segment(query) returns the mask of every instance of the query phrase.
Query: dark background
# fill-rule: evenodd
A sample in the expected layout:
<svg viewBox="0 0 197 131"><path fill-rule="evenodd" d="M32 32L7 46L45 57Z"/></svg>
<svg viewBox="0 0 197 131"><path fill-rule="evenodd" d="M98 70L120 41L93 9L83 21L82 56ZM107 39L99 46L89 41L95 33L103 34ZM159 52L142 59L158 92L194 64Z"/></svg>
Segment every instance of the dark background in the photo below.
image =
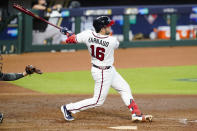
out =
<svg viewBox="0 0 197 131"><path fill-rule="evenodd" d="M71 3L73 1L79 1L82 7L93 6L120 6L125 5L129 6L136 5L170 5L175 4L173 5L182 4L197 4L197 0L70 0L69 3ZM0 8L8 8L8 3L12 3L14 1L21 3L23 3L28 7L32 5L32 2L38 1L36 0L4 0L0 0ZM48 3L54 0L47 0ZM65 0L58 0L55 2L60 1L67 1Z"/></svg>
<svg viewBox="0 0 197 131"><path fill-rule="evenodd" d="M178 4L197 4L197 0L78 0L81 4L81 6L112 6L129 5L161 5Z"/></svg>

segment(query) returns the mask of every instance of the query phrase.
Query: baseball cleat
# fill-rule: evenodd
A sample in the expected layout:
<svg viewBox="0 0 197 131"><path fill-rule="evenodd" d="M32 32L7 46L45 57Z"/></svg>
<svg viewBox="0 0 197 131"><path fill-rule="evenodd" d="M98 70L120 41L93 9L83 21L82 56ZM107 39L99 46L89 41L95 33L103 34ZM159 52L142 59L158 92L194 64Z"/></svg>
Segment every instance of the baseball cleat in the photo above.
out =
<svg viewBox="0 0 197 131"><path fill-rule="evenodd" d="M64 116L65 120L69 121L73 121L74 119L74 117L72 117L71 112L68 111L66 107L66 105L62 105L61 108L61 110Z"/></svg>
<svg viewBox="0 0 197 131"><path fill-rule="evenodd" d="M140 115L132 114L132 121L135 122L152 122L153 116L151 115Z"/></svg>
<svg viewBox="0 0 197 131"><path fill-rule="evenodd" d="M0 123L4 122L3 121L3 113L0 113Z"/></svg>

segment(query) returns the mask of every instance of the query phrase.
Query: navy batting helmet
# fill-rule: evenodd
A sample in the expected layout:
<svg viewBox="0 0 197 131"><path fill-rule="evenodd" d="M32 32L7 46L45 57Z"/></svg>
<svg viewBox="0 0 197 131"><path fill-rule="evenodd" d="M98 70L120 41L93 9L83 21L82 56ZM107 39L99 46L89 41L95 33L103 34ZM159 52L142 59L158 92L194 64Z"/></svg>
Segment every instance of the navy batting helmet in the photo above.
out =
<svg viewBox="0 0 197 131"><path fill-rule="evenodd" d="M99 33L102 28L112 26L114 23L113 19L112 21L108 16L99 16L101 17L97 17L93 22L93 26L98 34L98 31Z"/></svg>

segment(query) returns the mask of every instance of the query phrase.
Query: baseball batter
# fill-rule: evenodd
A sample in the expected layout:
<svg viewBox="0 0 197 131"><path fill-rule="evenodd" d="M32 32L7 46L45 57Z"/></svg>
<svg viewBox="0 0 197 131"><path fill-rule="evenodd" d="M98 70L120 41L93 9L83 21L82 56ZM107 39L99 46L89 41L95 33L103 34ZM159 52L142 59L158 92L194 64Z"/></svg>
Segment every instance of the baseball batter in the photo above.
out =
<svg viewBox="0 0 197 131"><path fill-rule="evenodd" d="M103 104L107 96L110 86L115 89L119 94L120 92L121 97L125 104L129 109L131 111L132 121L152 121L152 116L150 115L142 115L131 93L130 87L128 84L116 70L114 66L113 67L114 59L114 50L118 48L119 44L118 40L114 37L109 35L111 31L111 27L114 23L115 22L108 17L106 16L100 16L93 21L93 26L95 29L95 31L91 30L86 30L76 35L74 34L68 37L68 38L65 43L85 43L91 56L92 69L91 70L92 76L95 82L94 90L94 94L92 98L83 100L75 103L66 104L61 106L61 110L64 116L65 120L70 121L74 120L72 113L77 113L84 110L95 107L100 106ZM68 31L65 27L62 31L63 32L68 35L69 35Z"/></svg>

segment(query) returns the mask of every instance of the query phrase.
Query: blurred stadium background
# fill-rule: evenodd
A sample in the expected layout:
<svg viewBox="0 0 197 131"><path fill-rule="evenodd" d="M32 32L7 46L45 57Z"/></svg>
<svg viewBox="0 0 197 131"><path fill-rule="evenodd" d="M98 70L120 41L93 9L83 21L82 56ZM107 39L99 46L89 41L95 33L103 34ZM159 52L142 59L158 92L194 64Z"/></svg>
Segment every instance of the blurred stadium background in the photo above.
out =
<svg viewBox="0 0 197 131"><path fill-rule="evenodd" d="M67 27L71 30L76 33L92 27L91 25L94 18L100 15L108 15L115 21L115 25L112 27L113 35L117 37L121 43L121 48L134 47L155 46L196 45L197 25L197 1L193 0L152 0L126 0L122 1L118 0L109 0L107 1L101 0L31 0L10 0L6 1L1 1L0 8L0 53L3 54L30 52L50 51L73 50L86 49L85 45L64 45L66 37L61 34L58 30L40 21L23 14L12 8L12 4L16 3L20 4L26 8L33 10L33 11L51 22L60 26Z"/></svg>
<svg viewBox="0 0 197 131"><path fill-rule="evenodd" d="M197 0L45 0L0 0L0 53L4 58L0 58L0 65L3 65L2 73L11 72L20 72L24 70L25 65L32 64L40 68L45 73L42 75L34 75L16 81L6 82L0 81L0 112L4 113L5 118L4 122L0 125L0 130L73 130L71 131L86 130L92 131L108 130L108 127L119 125L132 125L127 107L123 103L116 91L111 89L108 98L103 106L96 109L85 111L76 116L77 120L72 123L65 123L59 108L63 104L72 102L86 98L93 94L94 81L89 70L91 66L89 54L84 44L70 45L65 45L65 37L57 29L31 17L19 12L11 7L13 3L17 3L29 9L53 23L68 28L74 32L78 33L83 30L92 28L92 20L96 17L102 15L107 15L116 22L112 29L112 35L116 36L121 43L119 48L115 53L115 65L118 71L129 84L142 112L154 115L154 124L138 123L133 124L138 126L139 130L172 131L197 131L197 94L197 41ZM153 47L151 48L132 48L134 47Z"/></svg>
<svg viewBox="0 0 197 131"><path fill-rule="evenodd" d="M31 82L24 79L12 83L27 88L39 91L41 90L46 93L80 93L79 88L70 88L75 91L69 91L66 87L77 86L74 84L78 76L80 81L84 78L92 79L87 72L82 72L82 76L88 77L80 77L81 70L88 70L91 66L87 53L83 52L79 52L74 55L68 53L64 54L60 58L59 54L55 55L34 54L34 58L28 55L27 52L64 52L81 50L87 47L83 44L65 44L66 36L61 34L59 30L41 21L19 12L12 7L13 2L19 4L31 10L56 25L69 28L73 32L78 33L86 29L92 29L92 22L95 17L102 15L107 15L116 22L112 29L112 35L116 36L121 43L119 48L146 47L154 47L189 46L192 48L162 49L157 48L153 49L131 50L125 50L121 55L121 50L117 51L117 62L115 66L120 69L121 68L171 66L186 66L182 70L183 75L177 76L179 68L176 68L177 73L171 77L167 72L171 72L171 68L159 68L160 76L168 78L168 80L161 79L161 81L155 80L159 76L150 74L152 82L144 82L141 87L144 89L139 88L141 78L136 77L139 72L135 74L136 80L140 79L137 89L134 93L170 93L174 94L178 93L176 88L180 89L175 82L170 80L177 79L188 79L196 82L195 75L196 69L189 66L196 65L195 58L196 54L197 24L197 1L191 0L184 1L184 0L175 1L165 0L127 0L123 1L117 0L110 0L106 1L102 0L97 1L93 0L10 0L1 2L0 11L0 18L1 22L0 29L0 54L20 54L26 53L26 58L19 55L16 57L9 57L9 55L5 55L4 67L4 71L20 71L22 65L27 64L36 64L47 72L56 72L51 75L55 78L44 76L32 78ZM67 86L64 79L67 75L66 73L60 78L57 72L65 72L69 71L79 71L70 73L75 77L66 80L72 84ZM187 94L196 94L195 82L192 81L191 88L184 88L180 94L185 93L185 90L189 90ZM93 81L90 83L84 80L85 86L81 87L82 83L79 84L80 88L85 88L83 93L88 93L89 85L93 86ZM132 69L129 74L125 79L132 85L134 79ZM55 83L61 80L63 83L61 89L53 89ZM168 81L174 84L167 89ZM71 60L74 59L82 65L80 66ZM143 77L147 78L144 73L141 73ZM153 85L156 81L158 81L158 85ZM53 70L56 67L62 70ZM150 83L150 87L147 88L147 83ZM49 81L48 86L44 81ZM125 56L131 59L125 60ZM13 69L13 63L17 68ZM50 87L52 91L45 89ZM137 53L141 53L142 58ZM31 59L36 60L32 63ZM181 83L182 87L186 86ZM39 85L43 82L43 86ZM145 87L149 90L144 90ZM39 83L37 85L32 83ZM136 64L138 66L132 66ZM149 70L151 73L151 67Z"/></svg>

